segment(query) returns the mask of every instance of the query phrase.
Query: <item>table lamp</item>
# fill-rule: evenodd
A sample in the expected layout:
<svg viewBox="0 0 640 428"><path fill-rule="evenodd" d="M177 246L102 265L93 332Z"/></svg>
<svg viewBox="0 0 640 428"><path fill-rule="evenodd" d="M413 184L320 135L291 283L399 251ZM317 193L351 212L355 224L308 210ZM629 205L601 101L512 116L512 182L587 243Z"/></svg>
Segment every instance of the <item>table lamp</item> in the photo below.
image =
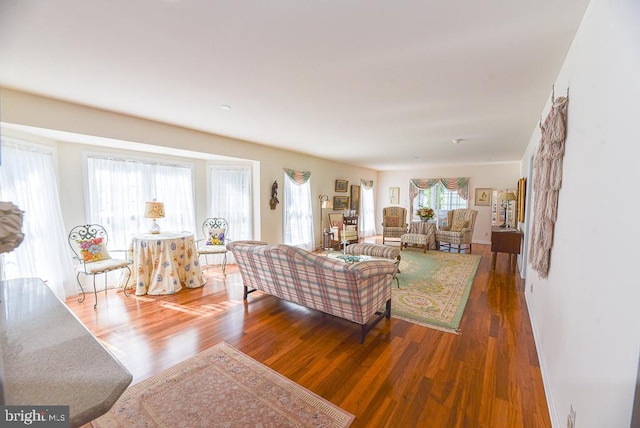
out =
<svg viewBox="0 0 640 428"><path fill-rule="evenodd" d="M506 191L499 194L499 199L501 199L502 203L506 202L504 222L500 227L511 227L511 222L508 218L510 210L510 205L511 201L516 201L517 199L516 195L511 191Z"/></svg>
<svg viewBox="0 0 640 428"><path fill-rule="evenodd" d="M160 228L156 221L156 219L165 217L164 204L161 202L154 201L149 202L145 202L145 213L144 217L153 219L153 222L149 232L153 234L160 234Z"/></svg>

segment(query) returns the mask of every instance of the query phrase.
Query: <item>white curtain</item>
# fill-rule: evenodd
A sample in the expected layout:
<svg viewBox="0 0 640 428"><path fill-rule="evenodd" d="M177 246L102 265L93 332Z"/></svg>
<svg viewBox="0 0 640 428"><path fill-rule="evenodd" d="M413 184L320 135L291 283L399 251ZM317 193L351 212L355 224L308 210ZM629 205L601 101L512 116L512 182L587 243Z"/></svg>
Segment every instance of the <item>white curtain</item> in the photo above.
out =
<svg viewBox="0 0 640 428"><path fill-rule="evenodd" d="M29 277L40 277L62 301L78 292L73 270L72 255L68 242L62 216L52 148L3 137L1 141L0 190L0 200L14 203L24 212L23 225L24 240L13 252L2 254L1 269L4 279L9 279Z"/></svg>
<svg viewBox="0 0 640 428"><path fill-rule="evenodd" d="M360 219L361 223L360 228L362 237L367 237L376 235L375 214L374 194L373 183L362 181L361 184L361 215Z"/></svg>
<svg viewBox="0 0 640 428"><path fill-rule="evenodd" d="M186 231L196 234L192 170L190 166L164 164L157 162L112 158L90 155L87 159L89 222L104 225L109 235L109 247L113 249L126 249L134 235L147 231L153 221L144 217L145 202L155 199L165 204L165 217L157 220L163 231Z"/></svg>
<svg viewBox="0 0 640 428"><path fill-rule="evenodd" d="M209 184L210 202L208 217L221 217L227 220L229 227L227 234L229 240L247 240L254 239L253 232L253 219L251 181L251 167L246 165L211 165L210 170Z"/></svg>
<svg viewBox="0 0 640 428"><path fill-rule="evenodd" d="M314 251L314 222L311 195L310 176L310 172L298 172L290 170L286 170L284 181L284 243L296 246L310 251Z"/></svg>

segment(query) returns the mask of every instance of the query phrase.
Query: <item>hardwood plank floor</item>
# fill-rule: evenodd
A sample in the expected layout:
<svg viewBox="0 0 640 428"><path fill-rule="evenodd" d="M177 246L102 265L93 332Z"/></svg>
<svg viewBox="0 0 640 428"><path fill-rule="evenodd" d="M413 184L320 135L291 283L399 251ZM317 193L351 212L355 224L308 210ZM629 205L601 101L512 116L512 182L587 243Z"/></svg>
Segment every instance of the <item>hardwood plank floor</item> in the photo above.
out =
<svg viewBox="0 0 640 428"><path fill-rule="evenodd" d="M170 296L124 296L120 290L98 294L98 310L93 310L93 296L89 295L83 304L69 298L67 305L79 318L120 360L132 373L136 383L162 371L221 341L225 341L251 357L355 415L354 427L551 427L536 351L523 293L524 282L509 268L506 255L499 254L495 271L491 271L491 253L488 245L475 244L472 251L482 257L460 326L461 335L451 334L395 319L381 321L367 336L364 344L358 344L359 327L355 324L256 292L249 296L249 304L243 303L241 277L234 265L228 266L225 279L217 266L207 270L208 283L199 289L185 289Z"/></svg>

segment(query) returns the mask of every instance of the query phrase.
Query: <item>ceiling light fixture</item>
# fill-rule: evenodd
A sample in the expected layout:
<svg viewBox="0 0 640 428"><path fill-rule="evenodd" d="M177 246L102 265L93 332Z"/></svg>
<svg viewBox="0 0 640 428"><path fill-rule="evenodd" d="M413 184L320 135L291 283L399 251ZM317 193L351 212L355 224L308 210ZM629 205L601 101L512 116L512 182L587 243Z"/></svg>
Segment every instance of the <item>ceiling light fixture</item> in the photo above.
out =
<svg viewBox="0 0 640 428"><path fill-rule="evenodd" d="M231 106L227 105L219 105L219 108L223 110L230 110L231 108Z"/></svg>
<svg viewBox="0 0 640 428"><path fill-rule="evenodd" d="M458 144L464 140L459 138L457 139L453 139L452 142L454 144Z"/></svg>

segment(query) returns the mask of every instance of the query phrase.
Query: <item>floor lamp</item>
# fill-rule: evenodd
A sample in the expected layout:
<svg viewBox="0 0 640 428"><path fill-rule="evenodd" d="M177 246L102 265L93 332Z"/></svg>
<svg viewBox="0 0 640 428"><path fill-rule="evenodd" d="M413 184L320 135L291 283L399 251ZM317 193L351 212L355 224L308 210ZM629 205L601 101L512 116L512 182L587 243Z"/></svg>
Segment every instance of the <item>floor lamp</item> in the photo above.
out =
<svg viewBox="0 0 640 428"><path fill-rule="evenodd" d="M323 221L323 210L326 209L332 209L333 207L332 201L330 200L328 195L322 195L322 193L319 197L320 203L320 225L321 239L321 243L320 247L324 247L324 243L323 240L324 236Z"/></svg>

